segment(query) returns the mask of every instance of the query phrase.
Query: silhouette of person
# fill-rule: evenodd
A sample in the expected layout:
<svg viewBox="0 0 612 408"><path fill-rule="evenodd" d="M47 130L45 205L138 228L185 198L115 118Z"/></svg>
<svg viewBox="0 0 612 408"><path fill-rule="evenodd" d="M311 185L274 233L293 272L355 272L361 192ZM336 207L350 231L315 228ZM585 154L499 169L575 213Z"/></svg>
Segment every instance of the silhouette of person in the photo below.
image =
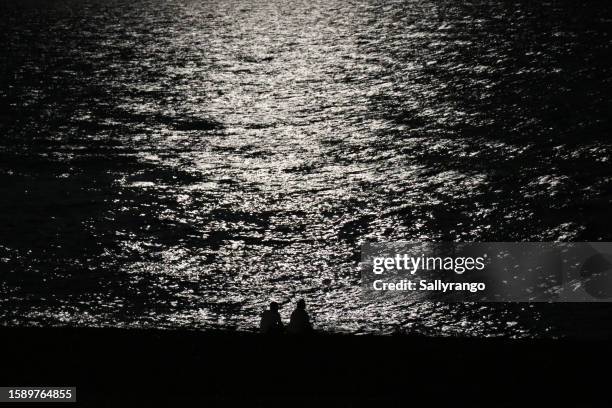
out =
<svg viewBox="0 0 612 408"><path fill-rule="evenodd" d="M260 328L260 332L263 334L277 334L283 332L284 328L279 311L279 305L275 302L271 302L269 306L269 310L265 310L261 315Z"/></svg>
<svg viewBox="0 0 612 408"><path fill-rule="evenodd" d="M289 323L288 328L289 333L294 334L307 334L312 332L313 330L308 313L306 311L306 304L304 300L300 299L297 303L295 310L292 312Z"/></svg>

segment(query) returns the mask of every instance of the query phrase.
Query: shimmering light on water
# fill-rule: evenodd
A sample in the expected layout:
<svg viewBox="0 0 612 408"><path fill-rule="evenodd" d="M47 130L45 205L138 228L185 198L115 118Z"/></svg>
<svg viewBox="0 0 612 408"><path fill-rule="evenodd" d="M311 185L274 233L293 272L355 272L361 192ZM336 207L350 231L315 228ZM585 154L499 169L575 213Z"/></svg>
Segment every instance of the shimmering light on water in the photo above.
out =
<svg viewBox="0 0 612 408"><path fill-rule="evenodd" d="M3 1L0 21L7 58L3 60L0 194L2 282L2 321L6 324L58 324L253 329L263 307L272 297L284 304L283 317L297 297L305 298L319 328L336 331L389 333L397 330L438 335L523 336L566 334L568 317L583 312L595 319L596 308L579 311L552 305L445 305L429 303L366 304L359 298L359 244L367 240L544 241L548 240L610 240L610 69L609 6L576 2L432 1L100 1Z"/></svg>

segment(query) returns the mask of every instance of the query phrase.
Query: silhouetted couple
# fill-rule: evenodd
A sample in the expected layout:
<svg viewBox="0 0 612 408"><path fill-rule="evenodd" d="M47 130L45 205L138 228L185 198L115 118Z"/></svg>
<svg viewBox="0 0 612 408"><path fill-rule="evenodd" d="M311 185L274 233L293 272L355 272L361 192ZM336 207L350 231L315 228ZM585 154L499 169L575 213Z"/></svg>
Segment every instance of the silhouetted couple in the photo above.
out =
<svg viewBox="0 0 612 408"><path fill-rule="evenodd" d="M306 310L306 306L305 301L302 299L297 302L296 309L292 312L287 330L288 334L306 334L312 332L312 326L310 322L310 318ZM285 330L279 311L279 305L275 302L270 302L269 310L263 311L260 323L260 332L264 334L282 334Z"/></svg>

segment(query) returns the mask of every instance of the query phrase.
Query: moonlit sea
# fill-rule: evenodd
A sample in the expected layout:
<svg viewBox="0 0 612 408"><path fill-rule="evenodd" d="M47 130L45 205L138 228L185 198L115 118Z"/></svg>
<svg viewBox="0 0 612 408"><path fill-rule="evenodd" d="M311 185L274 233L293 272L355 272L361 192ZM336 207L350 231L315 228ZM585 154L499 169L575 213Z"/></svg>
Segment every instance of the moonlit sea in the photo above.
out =
<svg viewBox="0 0 612 408"><path fill-rule="evenodd" d="M2 0L0 6L0 324L7 326L99 326L253 330L269 300L279 300L286 320L297 298L304 297L318 330L356 333L418 333L435 336L557 337L567 335L610 335L612 308L604 305L520 304L448 304L403 300L367 303L360 295L360 244L367 241L611 241L612 6L602 1L406 0L210 1L188 0Z"/></svg>

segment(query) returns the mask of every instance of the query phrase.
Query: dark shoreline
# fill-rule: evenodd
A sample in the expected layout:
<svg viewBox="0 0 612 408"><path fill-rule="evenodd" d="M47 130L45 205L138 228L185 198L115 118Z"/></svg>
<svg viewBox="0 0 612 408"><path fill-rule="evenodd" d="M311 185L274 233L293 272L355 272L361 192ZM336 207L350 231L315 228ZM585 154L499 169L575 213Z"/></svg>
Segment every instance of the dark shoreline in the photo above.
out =
<svg viewBox="0 0 612 408"><path fill-rule="evenodd" d="M321 335L303 338L283 337L273 338L246 333L209 333L194 331L64 328L0 328L4 352L1 385L11 386L44 385L76 386L78 406L116 406L151 403L173 406L281 405L288 406L347 406L381 404L399 406L421 401L429 405L458 406L548 406L553 405L608 406L606 369L612 361L612 342L605 340L533 340L438 338L411 336L377 336Z"/></svg>

